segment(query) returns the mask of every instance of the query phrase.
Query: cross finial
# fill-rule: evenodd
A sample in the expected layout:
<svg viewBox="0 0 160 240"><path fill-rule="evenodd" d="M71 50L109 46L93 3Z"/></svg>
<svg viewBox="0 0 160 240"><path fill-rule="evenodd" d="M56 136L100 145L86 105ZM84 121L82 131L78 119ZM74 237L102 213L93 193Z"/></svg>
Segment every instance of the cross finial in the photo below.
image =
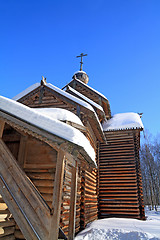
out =
<svg viewBox="0 0 160 240"><path fill-rule="evenodd" d="M45 79L42 75L41 85L46 85L46 77Z"/></svg>
<svg viewBox="0 0 160 240"><path fill-rule="evenodd" d="M80 66L80 71L82 71L82 67L83 61L82 61L84 56L87 56L87 54L85 54L81 53L80 56L75 56L78 57L76 58L81 57Z"/></svg>

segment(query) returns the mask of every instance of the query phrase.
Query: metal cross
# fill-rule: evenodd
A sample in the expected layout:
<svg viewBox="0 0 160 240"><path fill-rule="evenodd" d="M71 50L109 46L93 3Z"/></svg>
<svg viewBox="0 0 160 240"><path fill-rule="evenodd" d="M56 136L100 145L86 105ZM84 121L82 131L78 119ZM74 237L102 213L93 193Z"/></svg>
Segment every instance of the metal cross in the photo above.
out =
<svg viewBox="0 0 160 240"><path fill-rule="evenodd" d="M75 56L78 57L76 58L81 57L80 66L80 71L82 71L82 67L83 61L82 61L84 56L87 56L87 54L85 54L81 53L80 56Z"/></svg>

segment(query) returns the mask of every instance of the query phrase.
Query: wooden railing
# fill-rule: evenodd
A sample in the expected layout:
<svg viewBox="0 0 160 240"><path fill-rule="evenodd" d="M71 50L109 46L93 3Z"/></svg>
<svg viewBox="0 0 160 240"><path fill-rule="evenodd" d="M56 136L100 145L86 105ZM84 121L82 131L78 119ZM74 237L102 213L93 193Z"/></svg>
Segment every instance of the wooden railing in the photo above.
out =
<svg viewBox="0 0 160 240"><path fill-rule="evenodd" d="M0 138L0 192L11 213L13 214L15 220L19 226L24 236L27 240L34 239L48 239L49 232L50 226L51 213L49 208L37 190L29 179L22 170L7 147L4 142Z"/></svg>

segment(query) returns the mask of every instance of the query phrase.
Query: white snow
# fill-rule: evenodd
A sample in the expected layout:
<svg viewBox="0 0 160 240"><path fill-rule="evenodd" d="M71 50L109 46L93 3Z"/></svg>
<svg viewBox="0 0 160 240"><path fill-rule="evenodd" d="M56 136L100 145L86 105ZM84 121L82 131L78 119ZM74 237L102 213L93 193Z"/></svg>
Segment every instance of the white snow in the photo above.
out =
<svg viewBox="0 0 160 240"><path fill-rule="evenodd" d="M24 96L26 95L40 86L40 83L36 83L32 85L20 93L14 97L12 99L16 101L20 99Z"/></svg>
<svg viewBox="0 0 160 240"><path fill-rule="evenodd" d="M100 128L102 131L103 132L102 126L98 118L98 117L93 108L90 104L85 101L82 100L60 89L49 83L46 83L46 85L44 85L53 90L54 90L54 91L59 93L69 99L88 109L94 113L95 117L96 118ZM40 83L37 83L33 85L28 88L13 98L13 100L17 100L16 101L20 99L31 91L35 90L36 88L40 86Z"/></svg>
<svg viewBox="0 0 160 240"><path fill-rule="evenodd" d="M99 105L90 99L85 96L74 89L72 87L68 86L69 90L77 95L90 104L96 108L103 112L103 108Z"/></svg>
<svg viewBox="0 0 160 240"><path fill-rule="evenodd" d="M140 117L139 114L131 112L127 113L125 113L115 114L110 120L106 120L103 124L103 130L106 131L116 130L127 129L132 129L141 128L143 129L144 127Z"/></svg>
<svg viewBox="0 0 160 240"><path fill-rule="evenodd" d="M46 86L50 88L51 89L52 89L57 92L58 92L68 98L84 107L90 110L94 113L95 117L96 118L100 128L102 131L103 132L102 126L96 113L91 105L84 101L79 99L80 98L75 97L72 95L56 87L49 83L47 83Z"/></svg>
<svg viewBox="0 0 160 240"><path fill-rule="evenodd" d="M59 93L69 99L90 110L93 112L94 112L94 110L92 106L86 102L82 100L78 99L80 98L75 97L72 95L64 91L53 85L49 83L47 83L44 85L53 90L54 90L54 91ZM22 97L26 95L30 92L34 90L41 85L39 84L41 83L36 83L34 84L25 90L14 97L12 99L17 101L18 100L22 98Z"/></svg>
<svg viewBox="0 0 160 240"><path fill-rule="evenodd" d="M147 220L145 221L133 219L123 218L106 218L108 219L97 220L93 222L88 224L85 230L84 230L77 235L74 240L160 240L160 207L157 212L154 211L150 212L146 211L146 216L148 216Z"/></svg>
<svg viewBox="0 0 160 240"><path fill-rule="evenodd" d="M3 111L15 116L16 117L21 119L44 130L69 141L82 147L87 153L94 162L95 162L95 152L87 138L78 130L58 120L54 119L39 112L32 108L30 108L20 103L10 99L0 96L0 111Z"/></svg>
<svg viewBox="0 0 160 240"><path fill-rule="evenodd" d="M76 71L73 75L73 76L78 73L82 73L87 74L85 71L79 70L80 71Z"/></svg>
<svg viewBox="0 0 160 240"><path fill-rule="evenodd" d="M68 98L84 107L89 109L90 110L94 112L94 110L92 106L86 102L82 100L78 99L80 98L75 97L72 95L62 90L57 87L56 87L53 85L49 83L47 83L46 86L50 88L51 89L52 89L57 92Z"/></svg>
<svg viewBox="0 0 160 240"><path fill-rule="evenodd" d="M36 111L43 114L44 115L49 117L53 119L56 119L62 121L69 121L80 125L83 126L83 124L78 116L71 112L65 109L59 108L35 108Z"/></svg>

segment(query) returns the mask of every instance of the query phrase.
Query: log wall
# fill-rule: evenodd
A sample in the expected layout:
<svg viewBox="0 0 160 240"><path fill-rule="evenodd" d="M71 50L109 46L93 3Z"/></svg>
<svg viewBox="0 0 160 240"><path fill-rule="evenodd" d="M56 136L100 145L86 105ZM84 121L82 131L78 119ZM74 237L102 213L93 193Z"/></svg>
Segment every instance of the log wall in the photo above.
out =
<svg viewBox="0 0 160 240"><path fill-rule="evenodd" d="M61 209L61 213L60 226L64 232L66 236L68 236L69 228L69 217L70 209L71 191L71 185L72 171L72 167L66 158L65 163L65 170L63 184L62 202ZM79 230L80 228L80 179L80 172L78 169L77 187L77 191L76 208L76 215L75 230L76 234Z"/></svg>
<svg viewBox="0 0 160 240"><path fill-rule="evenodd" d="M138 157L139 133L135 130L127 131L122 131L106 132L107 144L100 144L99 149L99 209L99 218L112 217L127 217L132 218L143 219L144 217L143 195L142 190L141 178L139 156Z"/></svg>
<svg viewBox="0 0 160 240"><path fill-rule="evenodd" d="M27 151L23 165L21 160L21 166L26 174L30 179L41 194L43 198L47 203L50 208L52 203L53 197L53 191L55 172L56 168L57 152L52 148L46 144L33 138L29 137L27 141ZM6 125L3 136L3 139L6 144L16 159L18 159L20 145L21 135L12 128ZM8 218L5 220L3 216L4 205L2 197L0 199L0 219L3 219L2 226L7 226L7 230L5 230L5 234L11 233L13 231L15 238L13 239L25 239L18 226L14 222L14 232L13 229L13 222L11 222L11 227L8 222ZM7 216L11 215L6 207Z"/></svg>
<svg viewBox="0 0 160 240"><path fill-rule="evenodd" d="M14 237L16 223L15 222L7 206L3 200L1 194L0 197L0 239L5 240L15 240L15 235Z"/></svg>
<svg viewBox="0 0 160 240"><path fill-rule="evenodd" d="M41 86L22 98L21 100L20 98L20 102L32 108L40 108L53 107L66 109L76 114L77 112L76 105L75 107L73 103L66 102L65 99L61 99L63 98L63 96L61 97L60 95L46 87Z"/></svg>
<svg viewBox="0 0 160 240"><path fill-rule="evenodd" d="M98 215L97 213L98 209L97 198L97 175L96 170L86 170L83 168L81 172L81 230L83 230L88 223L92 221L97 219Z"/></svg>
<svg viewBox="0 0 160 240"><path fill-rule="evenodd" d="M80 230L84 229L87 224L92 221L97 219L98 217L98 213L97 195L96 186L97 182L96 181L96 170L87 170L79 166L78 169L77 190L76 211L75 233L78 233ZM63 193L61 211L61 219L60 226L66 235L68 237L69 225L70 202L71 190L71 181L72 173L71 175L72 168L67 160L66 159L65 166L64 182Z"/></svg>

